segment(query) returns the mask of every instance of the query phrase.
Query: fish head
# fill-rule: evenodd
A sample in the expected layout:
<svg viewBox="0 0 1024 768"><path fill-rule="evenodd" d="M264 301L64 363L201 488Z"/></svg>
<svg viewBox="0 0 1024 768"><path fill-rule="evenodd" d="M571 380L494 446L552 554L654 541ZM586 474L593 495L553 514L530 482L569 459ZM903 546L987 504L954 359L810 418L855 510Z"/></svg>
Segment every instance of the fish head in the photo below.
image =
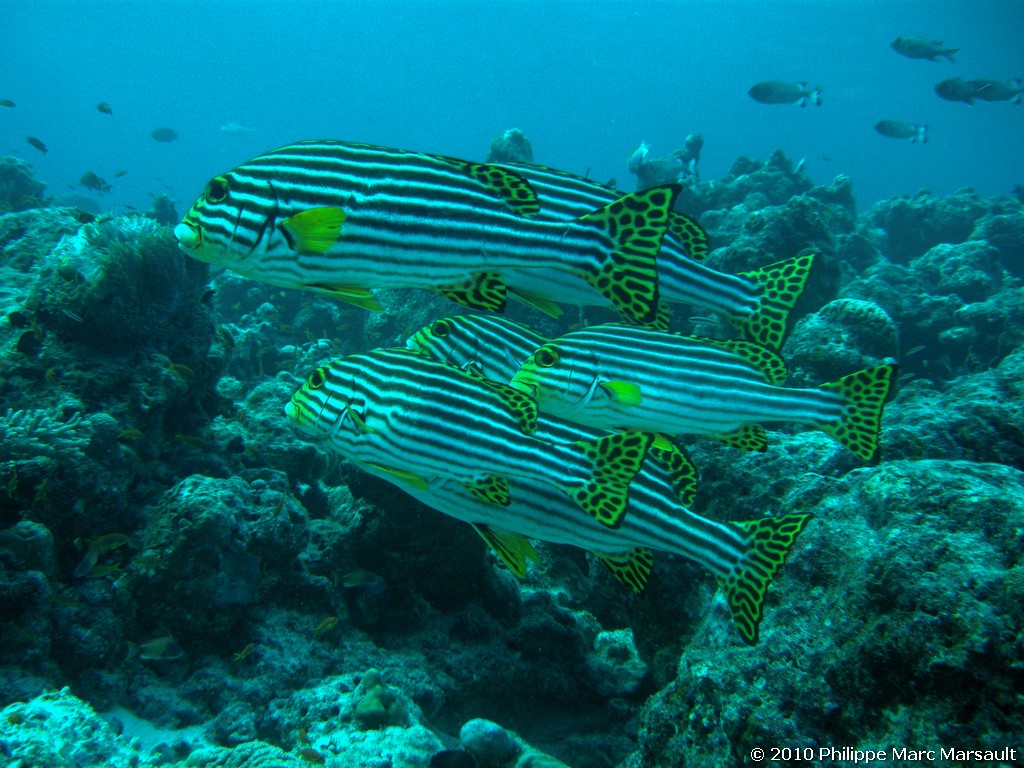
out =
<svg viewBox="0 0 1024 768"><path fill-rule="evenodd" d="M198 260L230 269L275 285L273 265L280 255L290 252L288 242L277 224L295 212L283 210L273 185L268 179L253 175L240 173L241 168L212 178L173 231L180 249Z"/></svg>
<svg viewBox="0 0 1024 768"><path fill-rule="evenodd" d="M481 315L442 317L421 329L407 340L406 345L408 349L461 368L476 368L484 377L494 381L507 382L518 369L527 356L545 341L544 337L522 324L499 316Z"/></svg>
<svg viewBox="0 0 1024 768"><path fill-rule="evenodd" d="M366 399L358 387L354 371L346 360L329 363L314 370L303 385L285 406L285 415L297 430L316 440L328 441L332 447L345 455L351 455L375 430L366 423Z"/></svg>
<svg viewBox="0 0 1024 768"><path fill-rule="evenodd" d="M459 316L439 319L422 328L407 340L406 345L408 349L460 367L470 363L478 357L478 341L472 330L472 318L467 316Z"/></svg>
<svg viewBox="0 0 1024 768"><path fill-rule="evenodd" d="M560 415L570 412L588 403L593 396L599 383L599 377L594 356L585 350L566 346L560 343L551 342L540 347L527 358L510 382L511 386L528 394L535 399L542 410L547 410Z"/></svg>

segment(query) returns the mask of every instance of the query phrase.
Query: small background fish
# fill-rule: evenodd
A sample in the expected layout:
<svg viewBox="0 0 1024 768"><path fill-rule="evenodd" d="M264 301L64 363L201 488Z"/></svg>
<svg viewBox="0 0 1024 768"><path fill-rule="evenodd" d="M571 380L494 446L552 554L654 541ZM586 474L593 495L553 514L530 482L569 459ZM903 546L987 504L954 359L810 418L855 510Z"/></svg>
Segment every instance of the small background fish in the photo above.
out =
<svg viewBox="0 0 1024 768"><path fill-rule="evenodd" d="M169 128L164 127L154 130L151 134L152 138L157 141L167 143L176 141L179 137L179 136L176 130Z"/></svg>
<svg viewBox="0 0 1024 768"><path fill-rule="evenodd" d="M940 57L946 58L950 63L956 63L954 55L961 49L957 48L944 48L943 41L911 36L899 36L889 44L895 52L906 57L916 59L925 59L938 63Z"/></svg>
<svg viewBox="0 0 1024 768"><path fill-rule="evenodd" d="M799 82L795 83L778 81L762 81L751 87L747 94L756 101L766 104L786 104L799 103L801 107L805 107L809 102L820 107L822 103L820 87L811 88L807 82Z"/></svg>
<svg viewBox="0 0 1024 768"><path fill-rule="evenodd" d="M886 119L878 122L875 126L875 130L880 134L889 138L906 139L910 139L911 143L926 143L928 140L927 134L928 128L928 124L912 124L890 119Z"/></svg>

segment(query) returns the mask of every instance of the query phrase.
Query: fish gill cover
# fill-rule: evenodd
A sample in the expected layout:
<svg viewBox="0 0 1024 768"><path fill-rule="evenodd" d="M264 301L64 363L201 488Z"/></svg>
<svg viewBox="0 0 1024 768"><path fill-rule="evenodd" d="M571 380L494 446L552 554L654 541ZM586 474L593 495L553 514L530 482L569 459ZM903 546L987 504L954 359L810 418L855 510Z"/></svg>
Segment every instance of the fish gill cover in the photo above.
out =
<svg viewBox="0 0 1024 768"><path fill-rule="evenodd" d="M222 251L228 270L191 258L179 248L227 226L189 211L197 194L224 210L218 179L266 152L261 144L203 168L180 198L159 187L133 212L117 196L142 173L79 166L68 181L105 194L91 211L42 178L61 144L34 127L17 132L46 138L47 155L0 159L0 582L5 587L0 632L0 748L9 759L59 765L665 766L746 764L756 749L811 744L823 764L882 744L893 763L910 747L954 759L1014 762L1022 596L1020 530L1024 529L1024 300L1024 209L1017 194L905 194L856 209L857 167L837 176L775 150L716 169L707 161L729 145L705 129L701 141L623 143L614 172L661 188L650 196L547 165L551 139L513 128L455 158L408 148L430 170L387 194L430 194L429 217L456 200L452 229L413 226L384 208L356 210L370 184L359 178L354 194L285 211L302 189L277 170L265 178L280 197L248 191L257 213L238 207L227 231L248 232L254 253L273 244L285 281L233 270L245 257ZM327 264L347 237L379 260L380 237L407 248L478 246L490 234L517 243L495 263L450 259L450 273L375 285ZM965 40L895 45L879 44L894 66L953 70L969 60ZM81 112L109 127L133 112L133 100L105 93L83 99ZM244 112L212 118L208 142L246 140L260 128ZM811 119L841 103L842 90L825 83L822 106L751 102L749 107ZM602 259L638 258L657 239L655 269L611 277ZM154 142L155 116L134 128L153 152L180 152L196 133L182 124L177 142ZM17 92L2 117L19 114L33 98ZM465 308L499 296L505 312ZM865 141L887 142L871 129L884 113L865 120ZM554 228L570 235L557 248L543 240ZM637 311L637 294L654 299L654 313ZM639 251L617 236L635 225ZM651 206L674 202L652 225Z"/></svg>

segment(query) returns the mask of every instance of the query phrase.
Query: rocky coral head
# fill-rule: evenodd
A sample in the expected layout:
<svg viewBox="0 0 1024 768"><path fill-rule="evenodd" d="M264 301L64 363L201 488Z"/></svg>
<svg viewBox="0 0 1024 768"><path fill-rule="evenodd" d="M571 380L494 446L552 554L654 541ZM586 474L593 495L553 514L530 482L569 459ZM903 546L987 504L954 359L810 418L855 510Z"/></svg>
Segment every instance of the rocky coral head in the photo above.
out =
<svg viewBox="0 0 1024 768"><path fill-rule="evenodd" d="M401 726L410 724L409 714L404 702L395 690L385 685L378 670L371 668L363 676L353 695L356 702L351 712L352 716L362 730L380 729L389 726Z"/></svg>

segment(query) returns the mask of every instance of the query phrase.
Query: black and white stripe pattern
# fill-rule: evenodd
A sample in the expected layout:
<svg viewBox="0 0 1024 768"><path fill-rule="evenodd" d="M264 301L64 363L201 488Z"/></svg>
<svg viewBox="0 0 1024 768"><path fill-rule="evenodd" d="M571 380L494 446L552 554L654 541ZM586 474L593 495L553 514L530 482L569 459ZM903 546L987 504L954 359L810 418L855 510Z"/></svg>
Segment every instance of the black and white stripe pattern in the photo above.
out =
<svg viewBox="0 0 1024 768"><path fill-rule="evenodd" d="M487 379L507 384L530 355L546 342L547 338L523 324L496 315L464 315L440 319L423 328L407 340L407 348L424 353L460 368L469 367L475 368Z"/></svg>
<svg viewBox="0 0 1024 768"><path fill-rule="evenodd" d="M294 397L286 413L301 430L325 436L332 448L355 461L397 469L424 478L444 477L467 483L479 482L490 474L521 477L566 489L583 483L587 470L580 452L568 444L552 444L526 433L534 426L520 421L502 395L486 382L455 367L404 349L384 349L339 359L317 370Z"/></svg>
<svg viewBox="0 0 1024 768"><path fill-rule="evenodd" d="M717 271L690 257L680 240L669 234L663 239L657 262L660 296L666 302L688 304L719 312L731 317L742 318L757 310L762 289L752 281L737 275ZM540 217L552 220L571 220L610 203L624 194L600 183L565 172L540 166L519 163L503 165L530 182L540 202ZM545 270L541 272L515 272L506 275L507 282L513 289L561 303L587 305L608 305L607 301L585 284L569 279L565 275Z"/></svg>
<svg viewBox="0 0 1024 768"><path fill-rule="evenodd" d="M680 505L657 461L648 456L643 469L630 484L630 498L624 522L620 528L613 530L584 515L569 498L546 485L526 482L518 478L511 478L511 504L505 506L483 503L458 483L445 482L425 491L402 485L409 493L438 511L472 524L484 524L547 542L569 544L600 553L617 553L640 547L677 554L700 563L717 577L722 577L741 564L750 546L741 529L730 523L718 522L702 517ZM552 442L582 437L586 433L544 418L537 434Z"/></svg>
<svg viewBox="0 0 1024 768"><path fill-rule="evenodd" d="M835 392L818 389L795 389L768 384L762 371L727 346L712 341L620 324L610 324L575 330L544 345L530 357L513 379L513 385L535 396L542 411L582 424L605 429L646 429L670 435L691 434L725 434L747 424L774 422L814 424L839 424L843 413L843 397Z"/></svg>
<svg viewBox="0 0 1024 768"><path fill-rule="evenodd" d="M272 151L212 180L176 230L180 243L192 256L274 285L318 290L396 288L459 289L474 274L502 275L505 271L545 269L590 291L581 277L605 287L612 254L619 246L606 230L593 223L542 220L536 216L536 200L527 182L512 172L498 167L389 148L327 140L298 143ZM344 212L340 235L324 252L297 252L286 225L295 215L326 208ZM656 274L649 276L650 291L656 295Z"/></svg>
<svg viewBox="0 0 1024 768"><path fill-rule="evenodd" d="M596 552L614 553L640 547L675 553L699 562L719 577L739 560L748 546L740 530L731 524L714 522L698 515L680 505L662 465L650 456L630 485L630 500L624 524L614 532L588 519L584 524L571 500L545 486L512 480L512 504L499 510L481 502L459 485L446 482L428 491L406 490L430 506L459 519L476 524L483 523L545 541L573 544ZM546 339L525 325L504 318L484 315L447 317L434 322L409 338L409 347L459 367L472 366L494 381L509 382L521 363ZM590 429L541 415L537 436L556 444L592 439L597 433Z"/></svg>

